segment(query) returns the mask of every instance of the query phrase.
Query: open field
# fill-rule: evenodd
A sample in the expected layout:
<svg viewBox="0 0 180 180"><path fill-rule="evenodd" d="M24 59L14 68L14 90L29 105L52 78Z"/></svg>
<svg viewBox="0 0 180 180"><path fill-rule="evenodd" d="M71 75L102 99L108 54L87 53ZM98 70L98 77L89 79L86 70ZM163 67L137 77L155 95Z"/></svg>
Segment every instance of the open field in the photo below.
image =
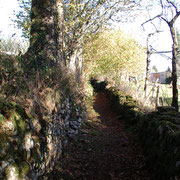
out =
<svg viewBox="0 0 180 180"><path fill-rule="evenodd" d="M145 99L144 87L144 82L142 82L137 85L133 83L127 83L121 82L118 86L119 89L123 91L128 93L130 95L135 99L141 103L144 107L144 108L155 109L155 107L157 96L157 90L159 87L159 94L158 92L159 100L159 105L157 106L171 106L172 100L172 85L170 84L161 84L157 83L156 85L153 83L149 83L148 85L147 96ZM178 103L180 107L180 93L178 96Z"/></svg>

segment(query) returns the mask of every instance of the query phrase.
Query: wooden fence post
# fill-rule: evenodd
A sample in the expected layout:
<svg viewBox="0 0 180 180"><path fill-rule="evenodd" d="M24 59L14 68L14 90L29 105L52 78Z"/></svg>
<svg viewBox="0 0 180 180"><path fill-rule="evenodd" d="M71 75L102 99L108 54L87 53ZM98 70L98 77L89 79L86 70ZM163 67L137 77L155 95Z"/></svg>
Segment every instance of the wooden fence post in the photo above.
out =
<svg viewBox="0 0 180 180"><path fill-rule="evenodd" d="M155 108L156 110L159 105L159 84L157 87L156 97L156 101Z"/></svg>

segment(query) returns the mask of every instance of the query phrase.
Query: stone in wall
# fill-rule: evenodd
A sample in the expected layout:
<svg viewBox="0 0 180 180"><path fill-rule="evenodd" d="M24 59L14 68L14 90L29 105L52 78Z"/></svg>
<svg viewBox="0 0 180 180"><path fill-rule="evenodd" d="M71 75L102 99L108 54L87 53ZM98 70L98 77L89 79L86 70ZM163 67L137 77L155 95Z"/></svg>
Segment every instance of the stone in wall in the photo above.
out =
<svg viewBox="0 0 180 180"><path fill-rule="evenodd" d="M63 148L67 143L69 138L74 136L78 134L78 130L86 116L85 110L81 106L76 104L72 101L71 97L65 97L61 98L61 102L57 103L50 109L45 109L49 106L43 106L45 112L47 110L46 117L42 116L36 116L40 118L34 118L27 114L24 109L18 104L13 102L9 102L5 100L0 100L0 179L14 180L25 179L36 179L41 176L42 176L51 171L58 160L62 152ZM38 109L38 105L36 111L41 111L42 107Z"/></svg>

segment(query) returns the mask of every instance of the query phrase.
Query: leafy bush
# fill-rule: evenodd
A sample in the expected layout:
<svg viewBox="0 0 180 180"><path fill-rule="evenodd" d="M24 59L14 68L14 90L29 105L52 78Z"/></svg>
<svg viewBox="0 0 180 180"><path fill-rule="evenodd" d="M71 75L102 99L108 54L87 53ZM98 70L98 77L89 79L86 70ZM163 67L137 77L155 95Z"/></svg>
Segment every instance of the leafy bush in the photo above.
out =
<svg viewBox="0 0 180 180"><path fill-rule="evenodd" d="M46 69L42 69L38 71L32 68L29 69L28 64L27 65L22 57L18 57L2 54L0 54L0 97L12 100L22 105L28 113L37 118L39 112L37 112L37 104L41 112L41 116L47 119L52 117L51 111L54 107L58 108L60 106L60 102L67 97L69 97L75 106L81 107L83 112L85 109L84 101L87 98L85 98L82 84L78 84L75 79L74 75L65 67L61 66L53 66Z"/></svg>
<svg viewBox="0 0 180 180"><path fill-rule="evenodd" d="M172 77L168 77L167 79L166 77L166 84L171 84L172 80Z"/></svg>
<svg viewBox="0 0 180 180"><path fill-rule="evenodd" d="M18 95L20 89L22 90L24 89L24 85L25 83L23 79L23 75L22 74L23 72L20 65L19 59L14 56L6 55L0 53L0 88L1 96L4 95L7 97L12 96L12 95L17 96L17 93Z"/></svg>

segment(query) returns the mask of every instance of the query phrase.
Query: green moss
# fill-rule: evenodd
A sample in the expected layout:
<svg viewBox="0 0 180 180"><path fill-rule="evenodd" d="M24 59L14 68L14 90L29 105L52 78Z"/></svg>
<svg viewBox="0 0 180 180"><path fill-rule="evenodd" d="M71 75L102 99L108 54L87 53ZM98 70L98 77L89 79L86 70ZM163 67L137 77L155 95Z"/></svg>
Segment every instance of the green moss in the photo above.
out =
<svg viewBox="0 0 180 180"><path fill-rule="evenodd" d="M136 126L139 134L139 138L142 144L143 149L147 159L148 164L152 171L153 171L154 179L168 179L176 177L174 176L180 177L179 167L176 167L177 161L179 164L180 156L180 150L179 152L180 144L180 114L174 111L166 112L152 112L148 114L144 114L140 109L137 104L138 103L131 98L133 97L128 96L124 93L113 90L107 90L107 94L112 104L114 110L123 117L129 125Z"/></svg>
<svg viewBox="0 0 180 180"><path fill-rule="evenodd" d="M1 133L0 136L0 159L5 157L6 151L7 151L9 146L7 142L8 142L8 135L6 134Z"/></svg>
<svg viewBox="0 0 180 180"><path fill-rule="evenodd" d="M22 160L26 160L27 156L25 149L23 149L23 145L24 141L23 141L25 133L29 129L29 125L27 121L28 116L24 110L22 106L14 102L9 102L6 100L2 100L0 103L0 154L0 159L10 161L8 160L12 159L19 164ZM7 169L5 173L7 178L11 173L16 174L14 175L18 180L19 178L19 171L18 167L14 163L7 168ZM21 169L21 176L24 176L26 169Z"/></svg>
<svg viewBox="0 0 180 180"><path fill-rule="evenodd" d="M157 116L159 120L162 121L168 121L178 125L179 123L180 125L180 114L174 111L170 111L168 112L156 113L152 112L154 113L151 113L150 117L148 114L148 117L153 118L157 118Z"/></svg>
<svg viewBox="0 0 180 180"><path fill-rule="evenodd" d="M38 161L40 161L41 156L40 149L39 148L35 149L37 148L33 148L32 150L31 148L31 157L29 161L30 163L31 161L34 162L35 161L38 165ZM44 146L43 148L45 148Z"/></svg>
<svg viewBox="0 0 180 180"><path fill-rule="evenodd" d="M134 101L132 97L128 95L126 95L126 101Z"/></svg>
<svg viewBox="0 0 180 180"><path fill-rule="evenodd" d="M28 116L22 106L14 102L9 102L6 100L2 100L0 103L0 132L5 131L4 126L6 126L6 124L7 120L12 122L14 126L14 129L10 128L14 131L10 133L13 135L13 132L16 132L16 129L19 135L23 136L28 126L27 122L26 122L29 117ZM6 132L9 133L11 132Z"/></svg>
<svg viewBox="0 0 180 180"><path fill-rule="evenodd" d="M179 146L180 148L180 140L179 142L180 136L180 130L176 131L175 131L168 136L167 139L168 143L172 144L170 145L173 146L174 146L178 148ZM180 159L180 156L179 157Z"/></svg>
<svg viewBox="0 0 180 180"><path fill-rule="evenodd" d="M29 163L23 162L21 162L19 166L19 170L20 178L22 179L26 178L25 177L29 172L30 168L28 164Z"/></svg>
<svg viewBox="0 0 180 180"><path fill-rule="evenodd" d="M179 113L175 111L169 111L167 112L163 112L162 115L167 115L167 116L180 118L180 113Z"/></svg>
<svg viewBox="0 0 180 180"><path fill-rule="evenodd" d="M19 115L21 115L22 118L25 119L31 118L32 117L27 114L22 106L18 104L14 104L16 105L14 106L16 111Z"/></svg>
<svg viewBox="0 0 180 180"><path fill-rule="evenodd" d="M23 117L18 113L15 111L13 115L14 120L17 126L18 133L22 135L23 133L24 135L25 130L26 132L27 126L26 119L23 118L25 117Z"/></svg>
<svg viewBox="0 0 180 180"><path fill-rule="evenodd" d="M0 116L0 124L4 121L4 117L1 113Z"/></svg>
<svg viewBox="0 0 180 180"><path fill-rule="evenodd" d="M124 105L128 108L135 108L136 107L136 103L133 101L129 102L126 102Z"/></svg>
<svg viewBox="0 0 180 180"><path fill-rule="evenodd" d="M178 127L171 118L168 113L163 113L163 115L156 112L154 112L147 115L142 116L141 119L138 124L139 132L145 153L146 153L148 161L149 161L149 165L153 170L154 175L158 180L158 175L164 173L164 177L162 178L166 179L174 176L179 174L179 172L176 167L176 163L180 157L179 151L180 143L179 138L180 140L180 132Z"/></svg>

